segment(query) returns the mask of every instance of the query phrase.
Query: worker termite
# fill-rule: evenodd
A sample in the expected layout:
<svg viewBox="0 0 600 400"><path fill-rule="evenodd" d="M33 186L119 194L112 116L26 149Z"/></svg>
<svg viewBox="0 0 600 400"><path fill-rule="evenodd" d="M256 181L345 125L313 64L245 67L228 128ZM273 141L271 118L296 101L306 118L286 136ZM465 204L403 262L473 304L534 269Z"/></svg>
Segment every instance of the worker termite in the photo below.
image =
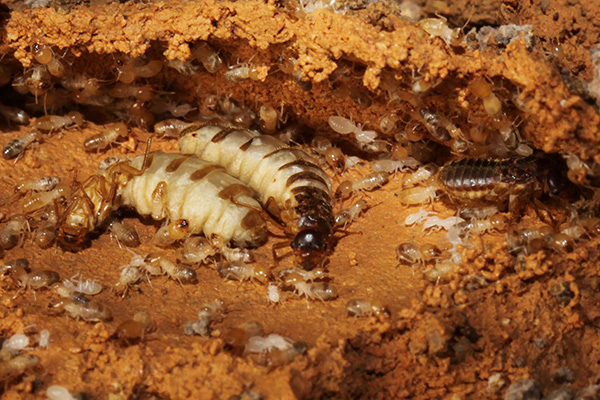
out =
<svg viewBox="0 0 600 400"><path fill-rule="evenodd" d="M39 356L28 354L22 354L8 360L0 361L0 381L5 381L23 374L28 370L33 368L39 364L40 360Z"/></svg>
<svg viewBox="0 0 600 400"><path fill-rule="evenodd" d="M114 123L106 126L104 131L100 133L91 136L85 139L84 143L84 147L86 151L90 152L102 150L110 146L118 140L119 138L128 136L128 130L127 126L123 123Z"/></svg>
<svg viewBox="0 0 600 400"><path fill-rule="evenodd" d="M442 39L448 46L456 46L460 44L460 40L462 35L462 28L458 28L452 29L448 27L447 22L445 18L426 18L418 21L417 24L418 26L433 37L438 37Z"/></svg>
<svg viewBox="0 0 600 400"><path fill-rule="evenodd" d="M34 44L32 50L33 55L35 60L41 64L46 66L51 75L59 78L64 76L66 72L65 68L61 61L56 57L53 51L50 47L43 44Z"/></svg>
<svg viewBox="0 0 600 400"><path fill-rule="evenodd" d="M556 196L568 185L567 168L564 160L559 154L547 154L539 152L529 157L514 156L510 158L501 160L471 159L464 159L447 164L440 169L437 178L440 188L453 200L460 203L494 203L498 205L508 205L510 211L515 211L523 208L527 200L537 196L544 192Z"/></svg>
<svg viewBox="0 0 600 400"><path fill-rule="evenodd" d="M369 208L367 203L363 200L358 200L349 207L341 210L336 214L335 219L335 227L345 229L347 225L353 222L359 216Z"/></svg>
<svg viewBox="0 0 600 400"><path fill-rule="evenodd" d="M164 99L158 98L160 99L154 99L150 108L150 111L157 114L166 113L172 114L170 115L175 118L180 118L184 117L191 112L197 109L197 108L188 103L178 103L172 100Z"/></svg>
<svg viewBox="0 0 600 400"><path fill-rule="evenodd" d="M403 172L407 170L413 170L419 167L422 164L412 157L408 157L403 159L384 159L376 161L372 163L372 168L373 172L385 172L389 174L395 174L398 172Z"/></svg>
<svg viewBox="0 0 600 400"><path fill-rule="evenodd" d="M403 177L402 182L403 187L412 187L426 181L434 176L437 172L439 168L434 164L427 164L418 168L414 173L408 174Z"/></svg>
<svg viewBox="0 0 600 400"><path fill-rule="evenodd" d="M182 284L187 283L197 283L197 275L195 270L189 267L176 264L166 258L164 253L152 253L147 256L145 260L148 264L160 267L164 274L168 275L172 279L177 281Z"/></svg>
<svg viewBox="0 0 600 400"><path fill-rule="evenodd" d="M503 231L507 226L509 221L507 217L501 214L493 214L490 218L486 219L476 219L468 221L461 222L456 226L465 232L469 235L475 236L479 236L485 233L496 231Z"/></svg>
<svg viewBox="0 0 600 400"><path fill-rule="evenodd" d="M338 291L337 287L327 282L307 282L299 273L291 273L286 275L283 281L284 285L294 288L295 293L299 296L305 295L306 299L326 301L335 299L338 295Z"/></svg>
<svg viewBox="0 0 600 400"><path fill-rule="evenodd" d="M192 58L200 61L207 72L213 74L217 72L222 64L222 61L217 51L216 51L207 43L195 45L191 50Z"/></svg>
<svg viewBox="0 0 600 400"><path fill-rule="evenodd" d="M85 302L80 302L71 300L67 300L65 303L61 303L57 306L62 306L65 311L70 317L83 320L89 322L107 321L113 318L109 309L99 302L92 300Z"/></svg>
<svg viewBox="0 0 600 400"><path fill-rule="evenodd" d="M276 349L284 351L293 346L293 342L288 338L281 336L277 334L270 334L266 337L260 336L253 336L249 338L247 342L245 347L245 351L249 353L268 353Z"/></svg>
<svg viewBox="0 0 600 400"><path fill-rule="evenodd" d="M48 115L40 117L35 119L34 126L38 129L42 131L52 131L62 129L73 125L77 126L81 126L84 122L83 115L76 111L70 111L66 116L54 115Z"/></svg>
<svg viewBox="0 0 600 400"><path fill-rule="evenodd" d="M98 281L90 279L82 280L78 278L79 273L69 279L62 280L62 283L66 290L72 293L75 292L83 293L85 295L96 295L102 291L102 285Z"/></svg>
<svg viewBox="0 0 600 400"><path fill-rule="evenodd" d="M157 136L162 137L178 137L180 133L186 128L195 124L177 119L168 119L159 122L154 125L154 132Z"/></svg>
<svg viewBox="0 0 600 400"><path fill-rule="evenodd" d="M423 224L423 230L439 231L443 229L448 231L453 227L465 221L464 219L456 216L451 216L443 219L436 215L428 217L424 219Z"/></svg>
<svg viewBox="0 0 600 400"><path fill-rule="evenodd" d="M156 325L147 312L143 311L139 311L134 315L132 319L127 320L119 324L112 335L108 338L114 340L119 340L128 344L131 344L139 341L143 341L146 335L156 330Z"/></svg>
<svg viewBox="0 0 600 400"><path fill-rule="evenodd" d="M23 136L18 138L11 141L4 147L3 152L3 158L8 160L9 159L13 159L17 157L24 152L26 148L32 144L32 143L41 139L41 133L35 129L28 133Z"/></svg>
<svg viewBox="0 0 600 400"><path fill-rule="evenodd" d="M256 280L262 283L264 283L272 278L270 270L268 267L257 265L249 265L241 262L233 263L227 261L218 263L217 270L223 279L229 279L241 281L250 280Z"/></svg>
<svg viewBox="0 0 600 400"><path fill-rule="evenodd" d="M278 123L279 118L279 114L277 110L270 105L266 104L261 106L259 110L260 125L261 131L267 134L272 134L276 131Z"/></svg>
<svg viewBox="0 0 600 400"><path fill-rule="evenodd" d="M332 213L331 184L326 174L317 166L312 158L298 149L292 149L276 138L246 130L234 130L213 126L208 126L198 129L191 127L181 132L179 143L182 153L194 154L207 160L224 166L229 172L254 189L266 210L285 226L286 234L293 237L291 244L297 262L306 269L311 269L321 264L324 260L323 255L328 248L334 221Z"/></svg>
<svg viewBox="0 0 600 400"><path fill-rule="evenodd" d="M30 225L29 218L24 215L14 215L11 219L2 229L0 232L0 245L3 249L8 250L22 243L24 239L26 232L30 232Z"/></svg>
<svg viewBox="0 0 600 400"><path fill-rule="evenodd" d="M343 117L339 116L330 116L328 120L329 125L331 129L338 133L343 134L348 134L353 133L359 145L364 145L372 143L377 137L377 132L372 130L363 130L360 124L356 124L352 121Z"/></svg>
<svg viewBox="0 0 600 400"><path fill-rule="evenodd" d="M498 98L492 91L491 85L482 77L477 77L469 82L468 87L471 93L475 96L483 100L483 105L485 110L491 117L496 119L500 117L502 112L502 103Z"/></svg>
<svg viewBox="0 0 600 400"><path fill-rule="evenodd" d="M132 265L128 264L121 267L121 272L119 277L119 281L114 285L114 289L117 294L123 297L127 294L129 287L139 282L143 277L142 273L137 265Z"/></svg>
<svg viewBox="0 0 600 400"><path fill-rule="evenodd" d="M199 335L206 338L210 337L211 331L211 325L212 323L221 319L224 312L223 306L223 302L219 300L212 302L203 304L198 314L197 320L186 324L184 328L184 333L189 336L195 335Z"/></svg>
<svg viewBox="0 0 600 400"><path fill-rule="evenodd" d="M237 64L229 67L229 69L224 75L225 79L231 82L236 83L249 78L253 80L260 80L262 75L260 69L249 63Z"/></svg>
<svg viewBox="0 0 600 400"><path fill-rule="evenodd" d="M108 228L111 233L116 239L118 244L122 243L129 247L138 247L141 242L136 228L135 227L120 221L113 219L110 223Z"/></svg>
<svg viewBox="0 0 600 400"><path fill-rule="evenodd" d="M296 276L299 275L304 281L309 282L316 280L327 278L328 274L326 270L322 268L316 268L310 271L303 270L298 268L290 268L281 270L278 274L278 278L282 281L286 282L290 279L294 281L299 278Z"/></svg>
<svg viewBox="0 0 600 400"><path fill-rule="evenodd" d="M117 81L127 84L131 84L136 78L150 78L158 74L163 69L163 62L160 60L152 60L145 64L143 64L143 59L135 59L125 58L123 59L117 59L116 62L115 72L117 73Z"/></svg>
<svg viewBox="0 0 600 400"><path fill-rule="evenodd" d="M384 172L373 172L355 181L346 180L341 183L336 190L335 195L336 199L343 200L350 198L354 194L358 192L372 191L386 184L389 180L388 174Z"/></svg>
<svg viewBox="0 0 600 400"><path fill-rule="evenodd" d="M60 182L60 178L56 176L46 176L41 178L29 180L24 182L20 184L15 187L15 193L24 193L30 191L43 192L53 190Z"/></svg>
<svg viewBox="0 0 600 400"><path fill-rule="evenodd" d="M122 98L132 97L141 102L145 102L151 100L154 96L154 88L148 84L139 86L128 84L120 83L116 83L107 93L112 97L121 99Z"/></svg>
<svg viewBox="0 0 600 400"><path fill-rule="evenodd" d="M389 316L390 314L389 308L380 300L353 299L347 302L346 307L348 316L360 317L381 316Z"/></svg>
<svg viewBox="0 0 600 400"><path fill-rule="evenodd" d="M13 271L12 276L15 281L21 287L28 289L36 290L44 288L48 288L61 279L58 273L54 271L48 270L32 271L34 272L27 273L23 270L17 269Z"/></svg>
<svg viewBox="0 0 600 400"><path fill-rule="evenodd" d="M25 196L22 206L22 210L26 213L32 213L52 204L59 199L68 197L71 193L71 188L69 185L62 183L58 183L54 189L44 192L32 192Z"/></svg>
<svg viewBox="0 0 600 400"><path fill-rule="evenodd" d="M416 263L423 264L430 262L438 258L442 254L440 249L436 245L426 244L419 247L413 243L402 243L396 247L396 256L399 264L407 264L411 265Z"/></svg>

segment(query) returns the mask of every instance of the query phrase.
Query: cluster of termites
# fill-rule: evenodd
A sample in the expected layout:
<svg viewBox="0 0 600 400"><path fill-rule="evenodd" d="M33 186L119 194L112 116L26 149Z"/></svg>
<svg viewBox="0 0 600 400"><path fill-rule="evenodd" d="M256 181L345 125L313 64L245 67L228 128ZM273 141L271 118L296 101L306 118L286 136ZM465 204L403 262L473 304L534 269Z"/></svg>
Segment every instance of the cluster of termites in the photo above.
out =
<svg viewBox="0 0 600 400"><path fill-rule="evenodd" d="M357 109L370 109L380 94L389 100L385 112L370 121L354 121L350 112L328 115L318 135L309 135L284 103L245 104L226 93L198 92L193 102L158 87L161 78L175 73L184 77L208 73L234 84L265 81L269 74L284 73L303 91L310 91L313 84L300 73L295 56L283 52L273 65L259 57L236 61L225 52L204 42L191 43L187 60L167 60L160 56L111 56L109 72L100 77L71 71L72 56L43 44L31 46L32 64L21 72L10 63L0 64L0 78L18 94L22 108L0 104L0 113L9 124L23 125L20 136L4 144L3 159L16 159L30 148L56 134L80 128L88 117L101 117L109 122L81 141L83 150L93 156L116 146L133 153L140 147L131 127L139 127L161 140L179 140L179 153L149 151L136 157L111 157L102 161L96 174L69 185L52 175L16 183L2 206L18 201L11 215L2 215L0 246L2 253L31 240L44 250L57 244L74 252L86 247L94 233L108 231L119 246L137 247L142 244L136 228L120 218L120 209L128 208L158 223L153 242L164 250L143 255L134 253L128 262L116 268L118 276L110 285L110 291L121 298L138 292L155 277L164 276L182 285L198 282L198 266L213 268L223 279L265 284L268 304L276 305L293 294L306 300L329 301L340 295L326 268L335 232L345 231L374 205L369 194L396 179L400 185L399 204L414 208L403 223L428 235L443 230L446 240L437 244L400 243L396 248L398 265L421 266L427 280L436 283L446 279L463 261L462 249L471 247L471 240L490 234L504 235L512 254L521 259L541 251L572 252L579 241L600 232L598 219L584 213L569 220L569 225L547 224L529 229L508 229L530 202L558 198L572 182L589 185L600 172L574 155L566 157L534 151L520 136L518 114L530 112L516 89L483 75L466 80L451 98L441 98L445 83L414 72L404 80L384 70L378 93L366 90L361 82L364 69L341 60L327 82L334 97L350 100ZM25 260L6 261L0 271L15 291L48 291L58 298L51 309L87 322L109 321L113 314L102 302L90 299L104 289L99 282L77 276L61 280L56 270L31 270ZM250 355L258 364L274 367L284 365L306 352L307 345L276 334L266 334L260 322L247 322L223 332L222 341L234 353ZM0 381L17 376L39 363L39 358L18 353L29 347L29 339L20 333L3 342ZM488 45L484 35L466 35L439 17L421 20L415 25L450 48ZM157 327L148 312L139 312L118 325L109 339L129 344L145 340ZM209 338L226 313L222 301L202 304L195 320L184 324L184 334ZM264 245L270 234L268 223L281 228L283 240L273 246L274 263L289 249L294 254L293 267L276 269L258 262L250 249ZM390 308L379 299L351 299L346 305L348 316L389 318ZM302 2L296 14L301 17L316 8L329 8L324 2ZM439 198L457 210L456 214L439 213L429 206ZM47 397L71 396L66 387L50 386ZM372 160L370 173L354 167ZM468 276L474 284L485 284L484 277ZM449 162L439 149L460 159Z"/></svg>

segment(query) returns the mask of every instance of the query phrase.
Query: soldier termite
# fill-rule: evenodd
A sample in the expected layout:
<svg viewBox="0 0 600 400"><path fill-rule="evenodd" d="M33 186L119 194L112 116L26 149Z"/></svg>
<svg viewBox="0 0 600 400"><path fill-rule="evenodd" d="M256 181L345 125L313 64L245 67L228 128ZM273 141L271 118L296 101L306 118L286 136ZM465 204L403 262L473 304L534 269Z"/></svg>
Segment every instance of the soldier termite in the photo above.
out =
<svg viewBox="0 0 600 400"><path fill-rule="evenodd" d="M192 126L182 130L179 142L180 149L184 153L197 155L209 161L222 165L232 174L256 190L262 203L267 211L285 226L286 234L292 237L291 246L296 256L296 260L304 269L311 269L320 265L324 260L324 253L328 248L333 226L331 184L326 174L316 165L314 160L301 150L289 148L286 144L274 137L246 130L227 129L216 126L207 126L200 128Z"/></svg>

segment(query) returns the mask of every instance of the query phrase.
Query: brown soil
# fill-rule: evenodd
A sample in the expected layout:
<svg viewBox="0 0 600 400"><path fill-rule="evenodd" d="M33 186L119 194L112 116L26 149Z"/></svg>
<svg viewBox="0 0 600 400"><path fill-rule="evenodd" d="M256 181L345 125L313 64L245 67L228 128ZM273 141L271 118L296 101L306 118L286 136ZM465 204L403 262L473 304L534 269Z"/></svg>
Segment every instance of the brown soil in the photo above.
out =
<svg viewBox="0 0 600 400"><path fill-rule="evenodd" d="M107 287L95 299L110 307L114 320L92 324L67 318L52 306L60 299L47 291L18 290L8 275L0 280L0 334L6 338L31 324L51 332L49 349L31 349L42 360L36 368L4 382L3 399L43 398L48 385L60 385L93 398L227 398L251 390L269 398L432 398L436 399L525 398L506 394L510 384L529 377L538 382L544 397L560 389L592 398L600 377L597 320L600 316L597 237L581 239L567 255L546 249L520 260L510 254L502 232L471 239L474 246L463 250L464 263L438 281L428 281L422 267L397 266L395 247L403 242L447 244L444 232L424 235L420 226L406 227L403 219L420 208L401 206L402 174L398 174L389 184L365 197L371 208L348 229L361 234L339 235L328 265L332 281L340 290L339 298L331 302L307 301L286 291L280 305L268 304L266 285L222 280L212 266L197 268L199 284L183 286L165 277L139 284L122 299L109 289L132 254L102 233L84 250L70 253L56 246L43 251L26 239L23 245L5 252L2 259L29 258L33 270L52 269L66 279L79 272L85 278L96 278ZM547 152L573 153L587 161L600 163L600 120L592 87L594 68L590 52L598 41L600 8L596 4L546 0L526 3L507 1L424 2L421 17L447 15L450 26L460 26L470 18L470 25L533 24L534 44L518 39L507 44L493 43L481 48L448 45L401 16L398 4L374 3L365 8L358 2L345 14L320 9L302 18L294 17L292 2L147 2L68 4L25 10L20 2L9 3L0 30L1 51L14 76L34 65L31 50L35 43L50 45L67 61L69 74L84 73L113 85L115 60L120 54L186 60L192 42L208 41L229 65L248 60L262 72L259 80L225 81L225 65L214 76L203 70L195 75L183 75L170 68L147 80L158 91L175 92L179 101L196 105L209 94L225 94L255 111L264 103L280 106L313 131L352 146L327 126L328 116L340 114L379 131L379 120L396 109L402 122L410 120L410 104L389 99L395 89L412 97L411 85L419 78L438 85L421 96L426 104L450 116L466 132L493 124L479 100L468 92L468 82L484 75L501 101L508 120L520 120L519 130L527 144ZM116 118L101 108L78 106L70 101L59 113L77 109L86 115L86 125L48 136L15 161L0 159L0 209L7 217L20 211L21 203L5 204L17 182L53 174L70 183L76 177L80 181L95 173L99 162L110 155L133 155L119 145L99 154L84 152L83 140ZM259 321L267 331L307 343L309 351L285 366L269 368L226 350L221 336L230 328L249 320ZM208 339L183 335L183 324L195 318L202 303L222 299L228 312ZM157 331L132 345L108 339L118 324L144 309L157 323ZM379 298L391 306L392 318L351 318L346 315L346 301L358 298ZM128 213L125 218L139 229L142 245L133 251L143 255L157 249L151 240L158 226ZM278 270L292 265L290 256L274 266L270 247L281 239L273 238L256 252L258 261ZM335 186L344 179L355 179L369 172L368 161L376 157L358 152L365 161L342 176L331 174ZM281 57L295 57L304 85L279 70ZM0 146L30 131L31 127L4 124ZM543 224L531 207L521 219L514 217L515 228L536 227ZM439 201L423 208L436 210L442 218L454 215L457 207ZM140 144L151 135L144 124L126 118ZM17 96L8 84L1 93L5 104L24 103L30 99ZM175 140L155 138L152 150L178 151ZM567 214L556 200L545 204L557 218ZM501 374L499 386L487 385L493 374ZM561 44L563 54L553 56L551 45ZM30 109L35 116L43 116L43 108ZM392 142L395 131L384 137ZM338 211L350 202L335 205Z"/></svg>

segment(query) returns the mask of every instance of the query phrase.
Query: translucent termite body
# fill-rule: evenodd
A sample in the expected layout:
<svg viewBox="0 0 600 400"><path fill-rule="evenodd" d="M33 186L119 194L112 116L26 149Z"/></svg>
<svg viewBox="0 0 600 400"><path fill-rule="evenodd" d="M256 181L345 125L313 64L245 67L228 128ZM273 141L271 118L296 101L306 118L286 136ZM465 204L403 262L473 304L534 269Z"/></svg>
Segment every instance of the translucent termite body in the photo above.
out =
<svg viewBox="0 0 600 400"><path fill-rule="evenodd" d="M34 142L39 140L41 138L41 134L37 130L33 130L23 136L13 140L6 145L3 150L3 159L13 159L19 156L29 146Z"/></svg>
<svg viewBox="0 0 600 400"><path fill-rule="evenodd" d="M85 150L89 152L103 150L110 146L114 143L121 137L128 137L128 130L127 126L123 123L115 123L106 127L106 130L100 133L93 135L89 137L84 140L84 146Z"/></svg>
<svg viewBox="0 0 600 400"><path fill-rule="evenodd" d="M335 227L345 229L347 225L351 223L361 215L365 211L368 209L368 204L363 200L359 200L348 208L341 210L336 214L335 219Z"/></svg>
<svg viewBox="0 0 600 400"><path fill-rule="evenodd" d="M355 181L350 181L348 180L341 182L336 190L335 195L336 199L341 200L350 198L353 194L368 191L374 190L386 184L389 180L388 174L385 172L373 172Z"/></svg>
<svg viewBox="0 0 600 400"><path fill-rule="evenodd" d="M152 253L147 256L145 260L146 263L152 266L158 266L166 275L182 284L187 283L197 283L197 275L195 270L186 266L176 264L166 258L165 254L158 252L156 253Z"/></svg>
<svg viewBox="0 0 600 400"><path fill-rule="evenodd" d="M93 300L82 302L69 300L64 304L62 305L66 313L72 318L81 319L88 322L93 322L106 321L111 319L112 315L109 309L104 305Z"/></svg>
<svg viewBox="0 0 600 400"><path fill-rule="evenodd" d="M293 237L291 245L296 257L296 261L305 269L311 269L320 265L324 260L324 253L328 248L334 222L332 211L331 183L323 170L317 166L314 160L303 151L291 148L273 136L263 135L247 130L228 129L216 126L207 126L200 128L192 126L181 131L179 143L182 153L194 154L207 160L224 166L230 173L249 185L258 193L260 201L268 212L285 225L287 235Z"/></svg>
<svg viewBox="0 0 600 400"><path fill-rule="evenodd" d="M138 247L141 242L137 231L134 226L118 221L116 219L111 221L109 225L109 231L116 237L118 244L122 243L129 247Z"/></svg>
<svg viewBox="0 0 600 400"><path fill-rule="evenodd" d="M437 246L429 244L425 244L419 247L413 243L401 243L396 249L396 256L399 264L406 264L410 265L418 263L423 264L430 262L438 258L442 254L440 250Z"/></svg>
<svg viewBox="0 0 600 400"><path fill-rule="evenodd" d="M268 267L256 265L250 265L243 263L238 263L222 262L217 265L217 270L223 279L229 279L241 281L250 280L255 280L264 283L271 277L271 273Z"/></svg>
<svg viewBox="0 0 600 400"><path fill-rule="evenodd" d="M22 183L15 187L15 192L23 193L29 191L43 192L53 190L60 182L60 178L56 176L46 176L41 178L27 181Z"/></svg>
<svg viewBox="0 0 600 400"><path fill-rule="evenodd" d="M83 116L80 112L73 111L69 112L67 116L53 115L48 115L41 117L35 119L34 126L41 131L52 131L61 129L66 128L70 126L81 126L84 121Z"/></svg>
<svg viewBox="0 0 600 400"><path fill-rule="evenodd" d="M382 316L389 316L390 314L389 308L382 302L378 300L354 299L347 302L346 306L347 310L349 316L359 317Z"/></svg>

